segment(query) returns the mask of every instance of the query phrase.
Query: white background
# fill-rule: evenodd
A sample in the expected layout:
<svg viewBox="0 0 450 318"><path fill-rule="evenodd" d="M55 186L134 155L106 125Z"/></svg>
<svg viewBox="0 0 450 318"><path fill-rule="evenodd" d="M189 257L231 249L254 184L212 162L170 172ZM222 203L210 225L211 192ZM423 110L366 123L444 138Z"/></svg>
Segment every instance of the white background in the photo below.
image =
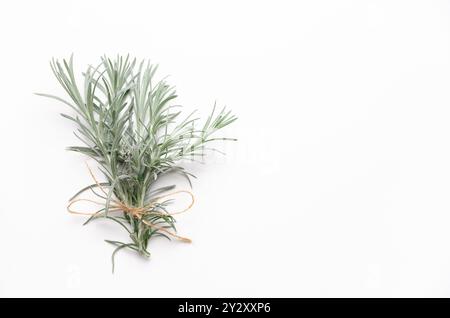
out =
<svg viewBox="0 0 450 318"><path fill-rule="evenodd" d="M0 296L180 296L291 297L450 296L450 1L76 1L4 1L0 3L1 56L0 191ZM118 252L116 274L111 274L110 254L113 248L102 239L127 239L117 224L99 221L81 227L84 218L66 213L67 198L90 181L82 156L65 151L64 147L77 144L71 124L58 115L68 109L60 103L33 95L33 91L64 95L47 64L51 57L67 57L73 52L79 74L88 63L96 64L102 54L128 54L160 63L160 75L170 74L169 81L178 87L179 102L206 115L215 101L232 109L240 118L226 135L239 137L238 143L218 146L229 154L225 157L214 155L203 165L190 166L198 177L193 188L197 201L191 212L179 217L178 232L193 239L192 245L156 239L150 243L151 259L146 260L128 251ZM176 179L181 189L188 185Z"/></svg>

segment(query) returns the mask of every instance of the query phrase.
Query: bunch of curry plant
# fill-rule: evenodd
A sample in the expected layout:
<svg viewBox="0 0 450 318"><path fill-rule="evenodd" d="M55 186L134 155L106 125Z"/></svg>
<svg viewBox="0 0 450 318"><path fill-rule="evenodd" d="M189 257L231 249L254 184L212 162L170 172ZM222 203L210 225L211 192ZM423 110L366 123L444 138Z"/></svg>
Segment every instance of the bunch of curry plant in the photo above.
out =
<svg viewBox="0 0 450 318"><path fill-rule="evenodd" d="M173 172L179 173L186 177L190 184L190 177L195 177L179 165L184 160L194 160L205 155L205 150L215 150L204 146L216 140L236 140L216 136L216 132L235 121L236 117L224 108L216 114L215 105L209 117L203 123L195 116L195 111L184 117L178 105L173 104L176 94L175 88L167 84L165 80L154 81L157 66L145 61L137 63L136 59L121 56L111 59L104 56L97 67L89 66L83 74L83 84L79 86L76 81L72 58L60 61L53 59L50 64L54 75L69 97L65 99L53 95L37 94L58 100L72 109L72 114L60 114L77 125L76 137L82 142L81 146L68 147L69 150L81 153L96 161L106 180L102 182L96 182L80 190L72 199L89 190L104 200L104 206L90 217L85 224L99 218L110 220L117 223L129 234L130 242L106 241L116 246L112 256L114 271L114 254L121 249L128 248L146 257L150 256L148 249L149 240L156 236L163 236L169 239L167 229L175 230L175 217L166 211L171 199L152 205L157 196L173 189L175 185L157 188L157 181L162 175ZM138 217L125 211L111 212L111 204L118 201L129 207L140 208L150 206L150 213L143 214ZM148 226L149 222L158 226Z"/></svg>

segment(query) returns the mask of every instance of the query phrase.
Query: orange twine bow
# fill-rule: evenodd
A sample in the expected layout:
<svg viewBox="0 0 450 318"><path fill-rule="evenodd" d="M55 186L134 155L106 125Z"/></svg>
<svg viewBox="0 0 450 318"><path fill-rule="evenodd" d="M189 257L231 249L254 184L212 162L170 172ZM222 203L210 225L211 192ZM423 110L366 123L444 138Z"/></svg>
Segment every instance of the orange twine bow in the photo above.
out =
<svg viewBox="0 0 450 318"><path fill-rule="evenodd" d="M153 223L143 219L142 217L146 215L152 215L171 216L183 213L191 209L194 203L194 196L190 191L184 190L179 190L155 198L148 204L142 207L131 207L117 199L111 199L108 211L111 212L116 212L121 211L130 215L140 220L148 226L165 233L183 242L191 243L192 241L188 238L182 237L160 226L158 226ZM159 199L166 198L179 193L184 193L189 194L191 198L191 202L188 207L180 211L169 213L164 213L152 210L160 204ZM81 198L70 200L67 209L69 213L80 215L94 216L100 213L100 211L96 212L81 212L72 210L72 205L77 202L88 202L103 206L107 203L88 199ZM108 195L103 186L98 182L88 164L86 163L89 172L95 183L106 196Z"/></svg>

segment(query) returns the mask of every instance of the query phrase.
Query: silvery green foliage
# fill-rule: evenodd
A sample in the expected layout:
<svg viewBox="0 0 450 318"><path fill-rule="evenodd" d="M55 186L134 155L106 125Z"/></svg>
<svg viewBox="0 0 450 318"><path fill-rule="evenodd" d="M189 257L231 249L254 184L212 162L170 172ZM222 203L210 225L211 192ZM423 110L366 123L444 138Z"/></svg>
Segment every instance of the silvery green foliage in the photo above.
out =
<svg viewBox="0 0 450 318"><path fill-rule="evenodd" d="M181 107L173 104L176 94L175 89L163 80L155 82L154 78L157 67L145 61L137 63L135 59L119 56L113 60L104 56L97 67L89 66L83 74L84 82L77 86L73 65L73 59L59 61L54 59L50 62L53 73L67 94L67 99L45 94L37 94L58 100L72 109L72 114L61 114L67 119L76 123L77 127L75 134L83 145L68 147L69 150L81 153L97 161L107 181L101 184L108 189L107 196L98 193L96 184L89 185L76 194L75 197L85 191L90 190L105 200L105 206L85 223L101 217L119 223L129 234L131 242L106 241L117 246L112 256L122 248L129 248L145 256L150 255L147 249L149 240L153 236L167 236L162 232L148 226L142 220L126 214L108 213L112 198L116 198L128 206L135 207L145 206L157 195L174 187L155 188L156 181L160 176L169 172L178 172L188 178L192 175L178 164L184 159L194 160L205 153L205 145L216 140L234 140L216 137L216 132L235 121L236 117L224 109L216 113L214 105L211 115L201 124L199 118L195 117L195 112L183 117ZM162 227L175 229L173 216L161 215L145 216L149 221ZM161 211L165 211L168 201L158 207Z"/></svg>

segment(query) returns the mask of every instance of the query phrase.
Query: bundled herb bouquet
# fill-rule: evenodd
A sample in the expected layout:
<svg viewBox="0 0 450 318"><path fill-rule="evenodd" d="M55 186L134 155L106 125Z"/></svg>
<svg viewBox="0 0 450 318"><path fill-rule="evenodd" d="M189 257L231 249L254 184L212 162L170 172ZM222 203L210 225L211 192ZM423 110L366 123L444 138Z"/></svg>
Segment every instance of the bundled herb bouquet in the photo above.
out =
<svg viewBox="0 0 450 318"><path fill-rule="evenodd" d="M174 87L168 85L165 80L154 81L157 66L145 61L139 63L129 57L118 56L114 59L103 57L97 67L89 66L83 74L84 82L81 87L76 84L72 58L60 61L53 59L50 64L56 78L68 95L68 99L46 94L37 94L55 99L67 105L73 110L73 114L61 114L67 119L75 123L77 127L75 135L84 145L69 147L69 150L81 153L96 161L105 181L98 181L91 169L88 167L93 183L80 190L69 202L68 211L72 213L90 215L85 224L96 219L105 219L116 223L128 233L130 238L129 242L105 240L116 247L112 255L113 269L114 271L114 256L119 249L128 248L146 257L150 256L148 249L149 240L153 237L159 236L190 242L190 240L176 234L175 215L187 211L193 204L194 198L191 192L186 190L173 191L176 185L157 187L157 180L163 175L174 172L184 176L189 180L194 176L179 165L184 160L195 160L214 148L206 147L212 142L218 140L235 140L216 136L217 131L234 122L237 118L224 108L216 113L216 105L207 119L203 123L192 113L183 117L179 106L172 103L177 96ZM189 195L192 202L186 209L176 212L170 211L169 206L178 192ZM74 209L73 205L81 200L99 206L93 212L81 212ZM87 190L95 199L80 198Z"/></svg>

